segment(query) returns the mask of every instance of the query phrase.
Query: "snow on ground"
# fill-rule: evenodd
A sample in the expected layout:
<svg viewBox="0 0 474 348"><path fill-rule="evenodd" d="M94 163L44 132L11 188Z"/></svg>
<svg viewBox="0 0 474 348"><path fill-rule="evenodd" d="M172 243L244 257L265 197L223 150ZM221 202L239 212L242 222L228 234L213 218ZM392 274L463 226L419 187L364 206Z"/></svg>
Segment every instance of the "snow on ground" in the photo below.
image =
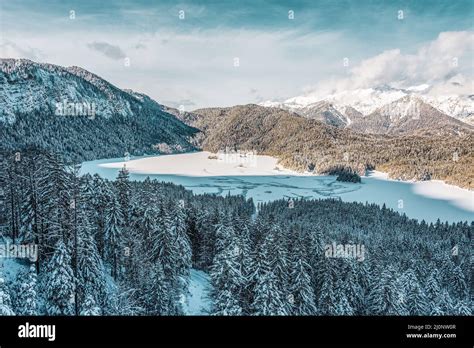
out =
<svg viewBox="0 0 474 348"><path fill-rule="evenodd" d="M423 196L437 199L442 200L446 200L451 202L455 205L461 208L469 211L474 212L474 192L467 190L451 185L449 185L441 181L433 180L434 181L415 182L413 186L413 192Z"/></svg>
<svg viewBox="0 0 474 348"><path fill-rule="evenodd" d="M412 185L412 192L419 195L430 198L447 201L451 204L468 211L474 212L474 191L465 189L452 185L447 184L439 180L431 180L429 181L409 181ZM369 177L377 179L398 182L398 180L389 179L387 173L376 171L372 171L369 175Z"/></svg>
<svg viewBox="0 0 474 348"><path fill-rule="evenodd" d="M297 175L301 174L281 167L277 165L278 159L270 156L230 154L217 155L206 151L201 152L197 152L149 157L128 161L98 164L99 166L107 168L122 168L125 164L130 173L142 174L177 175L206 177L213 176L253 176L286 174Z"/></svg>
<svg viewBox="0 0 474 348"><path fill-rule="evenodd" d="M190 275L189 292L184 303L184 310L186 315L208 315L211 309L211 301L209 298L209 294L211 287L209 277L205 272L191 268Z"/></svg>
<svg viewBox="0 0 474 348"><path fill-rule="evenodd" d="M15 281L20 273L24 273L27 272L30 265L30 262L26 259L7 257L1 254L0 259L0 278L3 278L8 286L11 286ZM11 238L5 237L0 234L0 243L3 247L8 244L10 245L13 244Z"/></svg>
<svg viewBox="0 0 474 348"><path fill-rule="evenodd" d="M6 283L10 286L14 283L20 273L26 273L28 270L29 262L24 260L13 258L0 258L0 277L4 278Z"/></svg>

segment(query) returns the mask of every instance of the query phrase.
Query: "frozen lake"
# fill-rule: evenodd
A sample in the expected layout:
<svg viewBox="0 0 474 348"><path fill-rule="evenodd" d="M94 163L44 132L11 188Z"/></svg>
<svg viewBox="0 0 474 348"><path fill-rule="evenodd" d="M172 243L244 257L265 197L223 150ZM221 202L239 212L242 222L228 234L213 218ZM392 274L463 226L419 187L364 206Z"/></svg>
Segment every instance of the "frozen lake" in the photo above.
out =
<svg viewBox="0 0 474 348"><path fill-rule="evenodd" d="M268 156L257 156L256 164L252 161L235 162L235 158L230 161L219 159L208 159L209 153L199 152L198 153L147 157L136 157L126 162L121 158L84 162L81 169L82 173L98 174L107 179L115 179L120 169L125 164L129 170L131 180L143 180L147 177L181 185L197 194L212 193L223 195L232 194L241 194L248 198L253 198L255 203L269 201L282 198L303 198L307 199L338 198L350 202L354 201L375 203L381 205L385 203L387 207L403 213L412 218L433 222L437 220L453 222L474 220L474 192L465 190L436 181L424 182L405 182L389 180L381 173L375 172L366 177L362 177L362 183L357 184L337 182L335 176L304 175L281 168L276 169L276 160Z"/></svg>

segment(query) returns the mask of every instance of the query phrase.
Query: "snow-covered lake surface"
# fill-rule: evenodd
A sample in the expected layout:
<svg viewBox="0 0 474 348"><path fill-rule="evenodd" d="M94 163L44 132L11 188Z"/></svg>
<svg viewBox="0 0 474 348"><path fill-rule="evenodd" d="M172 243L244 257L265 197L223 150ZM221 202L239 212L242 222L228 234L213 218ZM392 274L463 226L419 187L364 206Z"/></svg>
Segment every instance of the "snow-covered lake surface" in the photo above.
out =
<svg viewBox="0 0 474 348"><path fill-rule="evenodd" d="M197 152L184 154L143 157L136 157L126 161L121 158L83 162L81 173L97 174L108 179L115 179L120 169L125 165L129 171L131 180L143 180L147 177L181 185L197 194L212 193L224 195L229 194L241 194L248 198L253 198L255 203L279 199L300 198L313 199L338 197L344 201L353 201L383 204L412 218L433 222L437 220L453 222L474 220L474 192L447 185L439 181L417 182L406 182L390 180L382 173L374 172L363 178L361 184L337 182L335 176L320 176L297 173L277 166L277 159L267 156L252 156L244 158L233 156L209 159L210 152Z"/></svg>

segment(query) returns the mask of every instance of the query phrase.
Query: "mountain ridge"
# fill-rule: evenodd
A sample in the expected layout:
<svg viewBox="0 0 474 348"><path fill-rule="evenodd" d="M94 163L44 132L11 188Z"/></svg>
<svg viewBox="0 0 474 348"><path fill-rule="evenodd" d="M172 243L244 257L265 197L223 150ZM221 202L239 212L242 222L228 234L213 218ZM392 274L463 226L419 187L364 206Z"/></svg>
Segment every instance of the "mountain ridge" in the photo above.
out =
<svg viewBox="0 0 474 348"><path fill-rule="evenodd" d="M313 95L299 96L287 99L281 102L267 101L258 105L279 107L294 111L303 114L305 110L313 108L318 103L325 101L329 103L340 112L346 107L350 107L356 110L364 116L368 116L378 109L403 98L409 95L419 97L426 103L437 109L438 111L468 124L474 125L474 95L465 96L453 95L447 95L435 97L426 93L432 87L428 85L422 85L404 89L398 89L387 86L383 86L372 88L349 90L327 95Z"/></svg>
<svg viewBox="0 0 474 348"><path fill-rule="evenodd" d="M79 162L92 159L122 156L126 153L137 155L148 153L163 153L188 151L196 149L191 140L199 131L186 125L171 114L163 110L160 105L148 97L140 98L117 87L96 75L78 67L67 68L47 63L38 63L28 60L0 59L0 121L4 126L0 130L3 142L2 146L13 149L22 148L26 145L36 146L58 152L68 161Z"/></svg>

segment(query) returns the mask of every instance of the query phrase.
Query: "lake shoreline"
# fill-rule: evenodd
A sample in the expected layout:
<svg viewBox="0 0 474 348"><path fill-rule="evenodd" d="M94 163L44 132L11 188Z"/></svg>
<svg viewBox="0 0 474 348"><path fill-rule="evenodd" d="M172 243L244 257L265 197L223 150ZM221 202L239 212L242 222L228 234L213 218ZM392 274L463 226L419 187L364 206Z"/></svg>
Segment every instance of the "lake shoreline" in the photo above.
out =
<svg viewBox="0 0 474 348"><path fill-rule="evenodd" d="M127 161L121 158L91 161L83 163L82 173L98 174L103 177L111 180L115 179L120 169L125 165L129 171L131 180L143 180L148 177L162 181L181 185L197 194L202 194L235 195L240 194L247 198L252 198L256 204L282 199L312 199L339 198L347 202L368 202L386 206L411 218L433 222L437 220L454 222L474 220L474 192L437 181L412 182L390 179L385 172L372 171L361 177L363 183L346 183L336 181L336 176L318 175L311 173L298 173L277 165L278 159L270 156L256 156L256 163L242 157L242 164L235 158L219 159L213 158L214 154L207 152L190 152L192 153L132 158Z"/></svg>

